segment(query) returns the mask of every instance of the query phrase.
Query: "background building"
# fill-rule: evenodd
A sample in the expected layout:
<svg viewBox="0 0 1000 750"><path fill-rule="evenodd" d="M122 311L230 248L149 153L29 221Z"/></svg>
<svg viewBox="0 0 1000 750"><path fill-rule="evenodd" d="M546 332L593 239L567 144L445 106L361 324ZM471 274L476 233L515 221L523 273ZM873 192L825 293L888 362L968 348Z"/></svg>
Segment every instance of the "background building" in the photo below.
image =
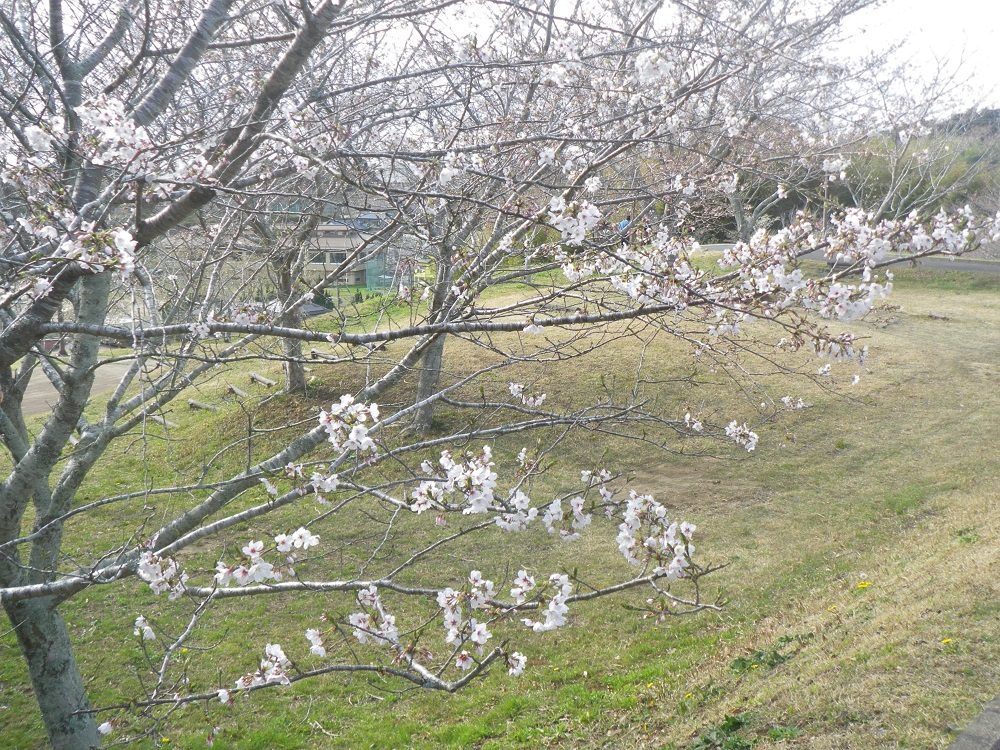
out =
<svg viewBox="0 0 1000 750"><path fill-rule="evenodd" d="M306 271L325 275L333 272L342 264L360 247L370 240L373 234L384 226L384 220L373 213L363 213L351 219L331 219L317 226L314 235L316 244L305 266ZM372 267L372 260L354 262L332 281L330 285L369 286L368 272ZM377 266L384 267L384 261Z"/></svg>

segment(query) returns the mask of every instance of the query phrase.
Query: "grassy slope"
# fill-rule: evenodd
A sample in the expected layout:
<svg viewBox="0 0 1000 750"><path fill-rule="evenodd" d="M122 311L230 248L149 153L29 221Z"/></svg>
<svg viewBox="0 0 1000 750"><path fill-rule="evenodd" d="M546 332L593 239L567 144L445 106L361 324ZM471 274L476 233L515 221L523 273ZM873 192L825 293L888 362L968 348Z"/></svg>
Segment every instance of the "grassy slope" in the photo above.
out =
<svg viewBox="0 0 1000 750"><path fill-rule="evenodd" d="M555 634L516 636L532 663L518 682L499 674L456 696L386 692L393 685L330 678L259 696L230 710L217 704L183 710L177 729L165 732L175 747L203 747L205 727L224 727L215 747L739 747L756 740L757 746L828 748L944 747L1000 687L998 524L994 500L999 468L995 439L1000 401L1000 284L994 278L903 271L891 303L857 327L872 338L869 372L844 400L801 382L775 387L770 396L802 395L813 407L785 413L761 427L762 445L748 461L673 456L585 433L563 444L565 458L552 473L558 479L600 451L608 463L630 473L634 487L651 492L699 526L702 550L710 559L731 564L709 582L730 598L726 613L653 625L607 601L573 610L574 627ZM65 607L97 704L118 701L133 686L143 658L131 635L131 620L140 611L168 626L173 609L132 583L91 592ZM273 639L304 653L294 634L316 622L317 603L271 599L210 615L200 643L216 645L213 657L232 659L221 684L252 666L260 643ZM207 447L190 436L229 433L239 418L177 413L178 441L136 443L105 472L94 492L130 486L140 474L139 448L162 456L166 444L175 465L195 464ZM0 637L0 743L9 748L39 748L44 741L10 632ZM604 350L589 368L544 369L542 390L585 399L601 373L631 367L626 351ZM723 371L692 382L650 389L672 413L716 400ZM651 348L652 372L663 377L687 372L688 364L675 347L665 344ZM103 518L127 532L131 519L164 511L160 500ZM496 568L518 564L520 539L497 537ZM585 549L597 565L614 565L612 551L595 530ZM294 625L281 632L259 624L275 606L290 614ZM191 659L193 680L215 685L214 671ZM564 552L535 538L549 564L558 564ZM745 401L723 404L727 413L754 416ZM741 714L742 729L718 727L733 714ZM77 526L81 548L93 527ZM200 398L223 398L209 388Z"/></svg>

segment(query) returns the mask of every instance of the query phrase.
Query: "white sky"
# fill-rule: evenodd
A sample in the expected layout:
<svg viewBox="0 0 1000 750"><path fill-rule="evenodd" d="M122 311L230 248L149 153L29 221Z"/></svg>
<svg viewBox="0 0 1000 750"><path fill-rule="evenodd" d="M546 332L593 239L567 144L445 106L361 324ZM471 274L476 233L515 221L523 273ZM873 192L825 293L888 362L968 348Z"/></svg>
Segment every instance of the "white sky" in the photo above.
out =
<svg viewBox="0 0 1000 750"><path fill-rule="evenodd" d="M845 28L857 33L855 44L861 49L881 49L893 42L907 39L908 58L932 72L938 62L944 63L952 70L961 63L962 78L972 78L962 91L966 106L974 105L1000 107L1000 3L996 0L887 0L881 7L864 11L848 21Z"/></svg>

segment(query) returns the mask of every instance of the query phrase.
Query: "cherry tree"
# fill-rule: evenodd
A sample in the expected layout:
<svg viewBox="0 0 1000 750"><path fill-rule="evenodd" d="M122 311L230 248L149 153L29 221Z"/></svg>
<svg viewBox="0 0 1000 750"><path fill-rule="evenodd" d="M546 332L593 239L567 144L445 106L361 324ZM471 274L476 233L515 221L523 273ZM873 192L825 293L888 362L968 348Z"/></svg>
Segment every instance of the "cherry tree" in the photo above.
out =
<svg viewBox="0 0 1000 750"><path fill-rule="evenodd" d="M724 356L727 340L749 346L747 323L769 323L777 347L847 363L865 353L852 335L826 326L860 317L890 289L888 249L910 255L964 252L996 228L966 213L874 223L861 211L835 217L832 232L804 214L772 234L756 232L707 271L686 228L698 220L697 196L727 201L739 179L736 158L698 144L706 112L748 118L747 78L789 61L789 48L822 35L862 3L752 5L724 0L666 9L658 5L563 9L558 3L350 2L291 5L227 0L173 3L168 10L142 3L65 5L3 4L2 161L3 270L0 312L0 427L10 470L0 489L0 598L22 651L51 744L59 748L97 747L102 733L139 737L185 702L239 700L256 691L334 672L374 672L427 688L454 692L493 668L515 677L531 667L516 635L558 629L589 599L634 590L647 615L688 614L716 607L699 582L713 570L695 551L696 527L648 495L622 489L614 467L582 465L573 487L547 488L539 480L564 431L666 424L679 438L717 438L744 452L756 449L759 437L742 420L652 413L639 390L601 394L576 406L532 386L531 367L578 357L643 329L681 338L704 356ZM349 389L307 420L289 417L281 432L254 423L192 472L162 459L127 491L83 500L120 445L170 427L164 410L239 361L272 361L298 368L313 358L342 367ZM140 613L128 626L154 656L145 694L124 697L124 707L91 706L60 606L90 589L141 585L174 601L189 620L178 635ZM243 598L281 595L339 597L341 605L283 643L262 643L255 670L220 663L226 685L191 685L179 679L177 657L206 613ZM527 559L509 581L485 552L477 567L449 577L422 573L424 563L472 537L537 532L569 546L582 534L609 533L622 557L620 570L598 571L596 587ZM295 311L346 268L403 241L428 263L420 281L309 327ZM329 207L378 206L385 221L324 279L302 274L303 246ZM805 276L795 260L816 249L840 256L865 273L859 282ZM59 401L37 429L30 428L22 405L33 376L55 384ZM317 563L318 578L304 578L298 563L320 559L332 539L358 550L351 571ZM714 158L667 177L647 164L672 150ZM130 521L80 546L78 522L87 517ZM447 336L479 349L482 358L452 368L444 355ZM278 309L255 304L250 289L268 272L276 274ZM500 461L491 445L530 432L546 438ZM128 367L110 395L97 397L94 379L115 361ZM463 414L460 426L435 428L430 409L443 403ZM45 343L56 335L70 340L65 357ZM617 230L622 210L634 210L634 223ZM492 294L498 285L517 283L519 294ZM303 669L298 654L325 660Z"/></svg>

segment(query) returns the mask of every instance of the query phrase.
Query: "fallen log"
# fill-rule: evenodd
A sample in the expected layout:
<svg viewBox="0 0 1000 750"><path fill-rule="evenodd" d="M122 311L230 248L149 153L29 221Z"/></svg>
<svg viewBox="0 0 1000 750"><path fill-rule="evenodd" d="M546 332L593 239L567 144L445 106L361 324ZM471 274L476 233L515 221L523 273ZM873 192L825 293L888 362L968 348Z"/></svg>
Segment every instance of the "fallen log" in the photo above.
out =
<svg viewBox="0 0 1000 750"><path fill-rule="evenodd" d="M251 381L270 387L277 385L277 381L265 377L258 374L254 372L250 372L249 375Z"/></svg>
<svg viewBox="0 0 1000 750"><path fill-rule="evenodd" d="M187 403L191 408L218 412L220 409L219 407L202 402L192 399L187 399Z"/></svg>

